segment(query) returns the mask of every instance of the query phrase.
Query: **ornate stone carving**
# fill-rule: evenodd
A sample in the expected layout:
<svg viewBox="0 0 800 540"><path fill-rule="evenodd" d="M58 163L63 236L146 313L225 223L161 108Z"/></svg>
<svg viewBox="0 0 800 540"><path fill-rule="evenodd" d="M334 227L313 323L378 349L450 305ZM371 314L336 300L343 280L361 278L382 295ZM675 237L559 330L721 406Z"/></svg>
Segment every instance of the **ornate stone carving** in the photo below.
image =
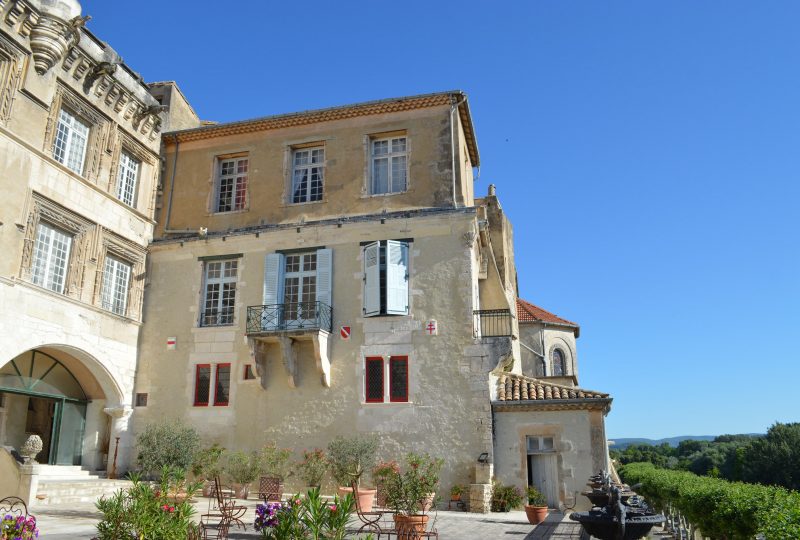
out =
<svg viewBox="0 0 800 540"><path fill-rule="evenodd" d="M43 449L43 441L39 435L30 435L20 449L20 455L23 456L25 464L36 463L35 458Z"/></svg>
<svg viewBox="0 0 800 540"><path fill-rule="evenodd" d="M43 75L58 62L65 58L68 51L80 41L80 29L90 17L76 17L68 22L49 14L43 14L32 28L30 32L30 46L33 53L34 63L37 73Z"/></svg>

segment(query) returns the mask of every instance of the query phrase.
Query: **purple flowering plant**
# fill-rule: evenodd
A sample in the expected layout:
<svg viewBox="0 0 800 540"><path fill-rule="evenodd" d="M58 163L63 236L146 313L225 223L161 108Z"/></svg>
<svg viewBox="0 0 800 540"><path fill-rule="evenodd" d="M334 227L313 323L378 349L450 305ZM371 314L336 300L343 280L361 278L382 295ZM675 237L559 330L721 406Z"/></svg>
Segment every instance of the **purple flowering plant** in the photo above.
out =
<svg viewBox="0 0 800 540"><path fill-rule="evenodd" d="M36 525L36 518L32 516L27 517L22 515L17 516L12 514L5 514L0 523L0 540L30 540L39 537L39 530Z"/></svg>
<svg viewBox="0 0 800 540"><path fill-rule="evenodd" d="M326 504L320 496L318 488L313 488L304 496L296 495L285 502L276 502L256 505L255 529L262 534L262 538L273 540L283 539L304 540L340 540L344 538L346 524L353 510L354 502L351 493L343 498L335 497L332 504Z"/></svg>

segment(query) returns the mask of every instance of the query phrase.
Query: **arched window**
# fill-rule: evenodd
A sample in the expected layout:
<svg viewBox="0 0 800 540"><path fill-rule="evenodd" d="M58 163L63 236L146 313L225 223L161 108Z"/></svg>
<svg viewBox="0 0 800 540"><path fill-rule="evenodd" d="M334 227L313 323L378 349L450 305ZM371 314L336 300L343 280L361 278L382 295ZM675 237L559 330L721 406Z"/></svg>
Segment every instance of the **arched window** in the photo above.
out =
<svg viewBox="0 0 800 540"><path fill-rule="evenodd" d="M566 373L566 368L565 355L561 349L556 348L552 352L552 356L553 376L564 376Z"/></svg>

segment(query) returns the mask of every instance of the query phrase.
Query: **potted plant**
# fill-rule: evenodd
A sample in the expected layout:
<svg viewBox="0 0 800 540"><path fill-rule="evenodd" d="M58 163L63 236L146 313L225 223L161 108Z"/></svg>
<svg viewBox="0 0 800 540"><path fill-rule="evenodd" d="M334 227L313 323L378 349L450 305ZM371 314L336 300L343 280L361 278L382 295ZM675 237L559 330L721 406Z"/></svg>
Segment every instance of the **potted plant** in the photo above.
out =
<svg viewBox="0 0 800 540"><path fill-rule="evenodd" d="M399 465L395 460L379 462L372 470L372 478L376 485L376 502L379 508L386 508L386 482L389 476L400 471Z"/></svg>
<svg viewBox="0 0 800 540"><path fill-rule="evenodd" d="M297 468L300 476L304 481L308 491L312 488L320 488L324 476L327 470L329 465L323 450L319 449L315 449L310 451L306 450L303 451L303 460L297 463Z"/></svg>
<svg viewBox="0 0 800 540"><path fill-rule="evenodd" d="M237 498L246 499L249 493L250 484L257 478L261 467L261 462L259 454L255 452L247 453L240 451L227 454L224 470L231 482Z"/></svg>
<svg viewBox="0 0 800 540"><path fill-rule="evenodd" d="M275 442L269 442L262 447L260 454L260 474L266 477L275 479L277 482L277 495L279 499L284 490L284 481L292 474L291 457L291 450L283 448L279 448Z"/></svg>
<svg viewBox="0 0 800 540"><path fill-rule="evenodd" d="M520 506L523 500L522 494L517 486L508 486L504 485L495 479L493 482L491 505L492 512L507 512Z"/></svg>
<svg viewBox="0 0 800 540"><path fill-rule="evenodd" d="M526 515L530 524L536 524L540 523L546 519L548 512L547 499L535 486L528 486L527 491L527 497L528 503L524 506Z"/></svg>
<svg viewBox="0 0 800 540"><path fill-rule="evenodd" d="M429 515L425 514L433 504L433 498L438 486L440 472L443 464L443 460L432 458L426 454L420 455L411 453L406 456L406 466L404 472L394 472L388 475L385 484L388 507L395 512L394 518L397 532L402 538L418 539L426 529Z"/></svg>
<svg viewBox="0 0 800 540"><path fill-rule="evenodd" d="M359 505L363 512L370 512L373 506L373 502L377 489L361 488L360 481L365 471L371 468L375 462L375 454L377 447L377 438L373 436L347 438L339 436L328 444L329 461L333 477L339 485L339 490L343 495L352 490L351 485L355 485L357 489L355 496L359 497Z"/></svg>
<svg viewBox="0 0 800 540"><path fill-rule="evenodd" d="M456 502L461 501L462 494L466 491L466 486L459 484L454 484L450 490L450 498L451 502Z"/></svg>
<svg viewBox="0 0 800 540"><path fill-rule="evenodd" d="M202 491L203 496L210 497L214 478L220 475L221 471L220 461L225 449L214 442L212 446L201 449L196 453L190 470L195 478L204 481Z"/></svg>

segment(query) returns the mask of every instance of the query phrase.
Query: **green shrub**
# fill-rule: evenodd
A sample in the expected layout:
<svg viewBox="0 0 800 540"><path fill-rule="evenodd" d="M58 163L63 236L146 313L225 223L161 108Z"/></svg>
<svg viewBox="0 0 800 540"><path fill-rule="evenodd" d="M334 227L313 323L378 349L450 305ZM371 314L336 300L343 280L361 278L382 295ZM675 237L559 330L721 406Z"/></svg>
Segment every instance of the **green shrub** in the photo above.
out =
<svg viewBox="0 0 800 540"><path fill-rule="evenodd" d="M493 482L492 488L491 511L496 512L506 512L514 508L518 508L522 503L523 497L519 489L515 486L510 486L504 485L495 479Z"/></svg>
<svg viewBox="0 0 800 540"><path fill-rule="evenodd" d="M273 442L269 442L263 446L259 457L260 461L260 472L268 476L276 477L284 481L292 472L292 464L290 460L292 452L288 449L280 448Z"/></svg>
<svg viewBox="0 0 800 540"><path fill-rule="evenodd" d="M735 540L752 538L758 534L763 534L766 540L793 538L800 538L800 493L788 491L783 488L738 482L731 482L715 478L698 476L688 472L660 469L649 463L633 463L621 467L620 473L625 482L631 484L642 483L641 488L637 489L655 507L664 510L670 505L681 513L707 537Z"/></svg>
<svg viewBox="0 0 800 540"><path fill-rule="evenodd" d="M546 496L539 491L535 486L528 486L526 496L527 494L528 504L529 506L546 507L548 503Z"/></svg>
<svg viewBox="0 0 800 540"><path fill-rule="evenodd" d="M192 473L195 478L210 481L221 474L221 458L225 451L224 448L215 443L210 447L204 448L196 452L191 468Z"/></svg>
<svg viewBox="0 0 800 540"><path fill-rule="evenodd" d="M261 456L255 452L247 453L240 451L227 454L223 470L232 483L247 485L254 481L258 476L262 468L262 463Z"/></svg>
<svg viewBox="0 0 800 540"><path fill-rule="evenodd" d="M377 439L374 435L367 437L359 437L347 438L340 436L331 441L328 446L329 459L331 467L331 472L334 478L340 486L348 486L355 481L359 486L361 477L365 471L373 467L376 461Z"/></svg>
<svg viewBox="0 0 800 540"><path fill-rule="evenodd" d="M165 467L188 470L194 462L199 446L199 435L193 428L174 420L172 421L163 421L147 425L142 433L137 437L136 446L138 455L137 462L140 469L146 476L151 478Z"/></svg>
<svg viewBox="0 0 800 540"><path fill-rule="evenodd" d="M185 540L194 526L191 518L195 510L187 501L196 491L200 484L190 484L186 487L186 501L176 502L175 494L183 488L182 484L169 469L162 472L160 485L155 488L148 483L140 481L139 475L132 475L133 486L125 490L121 490L110 497L103 496L95 504L103 517L97 525L98 540L141 539L158 539Z"/></svg>

